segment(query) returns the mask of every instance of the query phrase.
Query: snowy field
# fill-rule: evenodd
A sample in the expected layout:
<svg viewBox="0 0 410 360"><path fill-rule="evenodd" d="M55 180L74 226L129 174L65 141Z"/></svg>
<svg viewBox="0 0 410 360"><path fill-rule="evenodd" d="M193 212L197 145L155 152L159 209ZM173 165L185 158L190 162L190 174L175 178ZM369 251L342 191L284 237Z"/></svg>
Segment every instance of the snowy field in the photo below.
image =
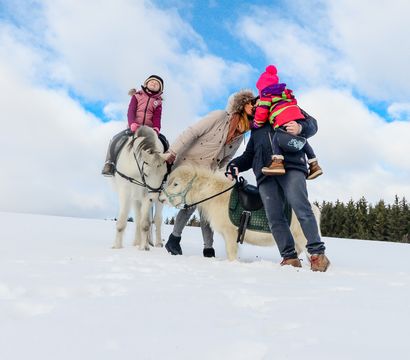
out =
<svg viewBox="0 0 410 360"><path fill-rule="evenodd" d="M410 245L329 238L324 238L332 265L327 273L312 273L304 259L302 269L278 266L280 259L277 248L263 248L243 245L240 250L240 261L231 263L226 260L223 241L216 235L216 259L202 258L202 242L199 228L186 228L182 243L184 256L175 257L167 254L165 249L153 249L149 252L142 252L131 246L133 227L128 227L123 250L111 250L115 223L111 221L0 213L0 360L40 360L215 359L231 360L288 359L372 359L410 359L409 325L410 319ZM171 226L163 226L163 237L168 238Z"/></svg>

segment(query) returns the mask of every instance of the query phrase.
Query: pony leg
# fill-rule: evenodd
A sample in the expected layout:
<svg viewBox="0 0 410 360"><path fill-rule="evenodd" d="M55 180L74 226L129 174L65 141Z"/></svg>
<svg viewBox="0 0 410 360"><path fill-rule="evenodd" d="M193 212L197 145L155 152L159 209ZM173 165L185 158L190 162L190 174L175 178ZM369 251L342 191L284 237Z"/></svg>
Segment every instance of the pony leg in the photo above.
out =
<svg viewBox="0 0 410 360"><path fill-rule="evenodd" d="M228 229L224 231L222 235L223 235L225 242L226 251L227 257L229 261L233 261L237 259L238 248L237 239L237 232L235 228L231 228L233 229Z"/></svg>
<svg viewBox="0 0 410 360"><path fill-rule="evenodd" d="M150 225L151 227L149 212L152 204L151 200L145 198L142 202L141 206L141 210L140 223L139 221L140 228L141 240L139 248L141 250L150 250L149 246L148 237L148 233L150 230Z"/></svg>
<svg viewBox="0 0 410 360"><path fill-rule="evenodd" d="M134 204L135 223L135 234L134 239L133 246L139 246L141 242L140 224L141 212L141 202L139 201L134 201L133 206Z"/></svg>
<svg viewBox="0 0 410 360"><path fill-rule="evenodd" d="M156 200L155 205L155 217L154 215L155 230L156 236L155 247L162 247L163 245L161 235L161 228L163 219L162 215L163 205L164 204Z"/></svg>
<svg viewBox="0 0 410 360"><path fill-rule="evenodd" d="M115 241L112 247L114 249L118 249L123 247L123 237L124 231L127 225L128 216L130 208L130 197L128 191L121 191L119 198L120 210L117 222L116 223L116 236Z"/></svg>

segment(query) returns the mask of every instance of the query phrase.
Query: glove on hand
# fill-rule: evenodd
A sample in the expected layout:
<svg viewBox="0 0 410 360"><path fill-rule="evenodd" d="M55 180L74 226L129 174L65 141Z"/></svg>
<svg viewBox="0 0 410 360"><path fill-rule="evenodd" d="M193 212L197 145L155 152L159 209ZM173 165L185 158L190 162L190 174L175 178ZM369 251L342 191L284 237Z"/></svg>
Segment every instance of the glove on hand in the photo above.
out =
<svg viewBox="0 0 410 360"><path fill-rule="evenodd" d="M226 169L225 176L231 180L236 179L238 176L239 172L238 167L233 163L229 163L231 164L228 164Z"/></svg>
<svg viewBox="0 0 410 360"><path fill-rule="evenodd" d="M138 128L139 127L137 123L131 123L130 128L130 129L134 134L135 132Z"/></svg>

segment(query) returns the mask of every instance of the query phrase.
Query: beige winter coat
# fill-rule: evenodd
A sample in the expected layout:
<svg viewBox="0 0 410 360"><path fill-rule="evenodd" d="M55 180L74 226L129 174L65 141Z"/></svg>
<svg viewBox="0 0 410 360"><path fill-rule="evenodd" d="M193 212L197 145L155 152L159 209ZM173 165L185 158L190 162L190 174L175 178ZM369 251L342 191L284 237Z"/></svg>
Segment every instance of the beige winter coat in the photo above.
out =
<svg viewBox="0 0 410 360"><path fill-rule="evenodd" d="M241 114L246 104L255 99L252 91L245 89L231 95L228 101L226 111L221 110L213 111L196 123L185 130L170 147L170 151L176 155L175 167L182 165L197 165L207 167L213 170L219 169L223 169L236 153L244 136L243 134L236 137L227 144L226 143L232 114Z"/></svg>
<svg viewBox="0 0 410 360"><path fill-rule="evenodd" d="M244 138L243 134L235 138L229 144L225 144L229 128L230 116L227 111L218 110L210 113L199 121L185 130L170 147L170 150L177 155L174 165L176 167L183 165L196 165L208 167L214 170L224 168L231 159L232 159Z"/></svg>

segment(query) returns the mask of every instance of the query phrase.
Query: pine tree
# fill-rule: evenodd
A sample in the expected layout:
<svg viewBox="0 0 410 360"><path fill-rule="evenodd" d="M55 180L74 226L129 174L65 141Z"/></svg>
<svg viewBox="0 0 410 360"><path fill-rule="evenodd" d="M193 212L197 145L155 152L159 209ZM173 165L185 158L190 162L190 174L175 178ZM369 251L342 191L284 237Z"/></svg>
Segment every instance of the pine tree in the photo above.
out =
<svg viewBox="0 0 410 360"><path fill-rule="evenodd" d="M320 220L321 228L321 232L323 236L334 236L334 228L333 224L334 224L333 218L334 214L333 207L333 203L323 201L321 205L319 207L321 211L321 222Z"/></svg>
<svg viewBox="0 0 410 360"><path fill-rule="evenodd" d="M374 211L375 218L374 229L374 235L376 240L387 241L389 241L388 230L388 222L387 211L384 200L380 200L378 204L375 206Z"/></svg>
<svg viewBox="0 0 410 360"><path fill-rule="evenodd" d="M404 233L404 225L402 222L400 205L398 196L396 194L394 204L389 208L388 222L389 222L388 230L389 228L389 237L390 241L400 241Z"/></svg>
<svg viewBox="0 0 410 360"><path fill-rule="evenodd" d="M409 243L410 241L410 207L405 197L403 197L399 204L400 210L400 221L402 225L402 233L400 241L403 242Z"/></svg>
<svg viewBox="0 0 410 360"><path fill-rule="evenodd" d="M187 224L189 226L199 227L200 225L200 220L196 217L195 213L190 219Z"/></svg>
<svg viewBox="0 0 410 360"><path fill-rule="evenodd" d="M332 225L334 229L334 235L332 236L339 237L345 237L345 235L343 231L343 227L345 222L345 215L346 217L345 207L344 203L343 203L338 200L337 200L334 207L334 212L333 223Z"/></svg>
<svg viewBox="0 0 410 360"><path fill-rule="evenodd" d="M347 204L345 208L345 215L344 222L342 226L342 231L344 239L345 238L353 238L358 239L357 226L356 208L355 204L351 198Z"/></svg>
<svg viewBox="0 0 410 360"><path fill-rule="evenodd" d="M357 238L360 239L369 239L369 232L370 234L368 220L369 216L368 215L368 204L365 198L361 197L359 201L356 204L356 212Z"/></svg>

